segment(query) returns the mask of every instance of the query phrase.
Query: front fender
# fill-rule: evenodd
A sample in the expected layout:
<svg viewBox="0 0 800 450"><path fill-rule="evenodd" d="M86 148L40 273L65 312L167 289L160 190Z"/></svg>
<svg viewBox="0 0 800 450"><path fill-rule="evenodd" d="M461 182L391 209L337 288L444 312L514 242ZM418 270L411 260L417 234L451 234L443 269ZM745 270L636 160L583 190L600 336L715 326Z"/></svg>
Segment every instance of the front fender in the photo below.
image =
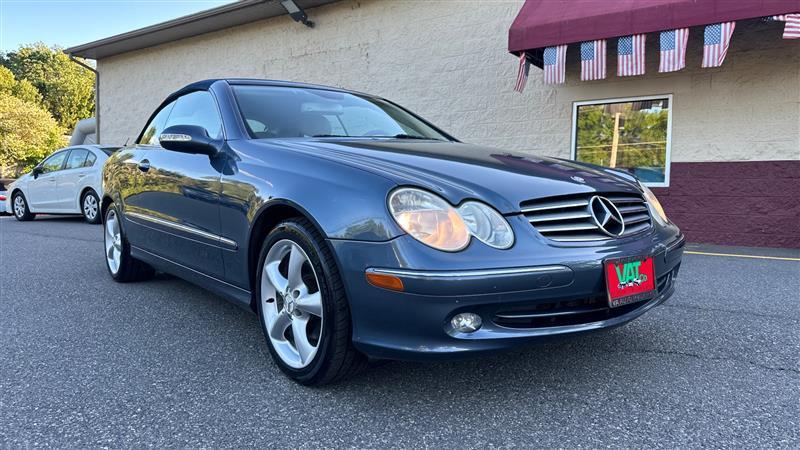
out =
<svg viewBox="0 0 800 450"><path fill-rule="evenodd" d="M231 174L222 176L221 209L223 230L237 231L251 228L261 213L272 205L284 203L302 212L317 225L326 238L371 241L385 241L404 234L391 217L386 206L387 193L397 185L389 179L357 168L304 154L277 150L267 158L250 158L245 154L232 163Z"/></svg>

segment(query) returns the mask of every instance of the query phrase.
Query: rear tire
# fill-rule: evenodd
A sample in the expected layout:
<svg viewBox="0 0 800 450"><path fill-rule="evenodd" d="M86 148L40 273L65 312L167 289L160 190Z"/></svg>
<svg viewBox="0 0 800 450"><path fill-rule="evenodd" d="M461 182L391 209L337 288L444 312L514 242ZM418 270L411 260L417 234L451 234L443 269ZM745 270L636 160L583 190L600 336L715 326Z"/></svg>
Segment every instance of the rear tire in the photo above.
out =
<svg viewBox="0 0 800 450"><path fill-rule="evenodd" d="M303 385L323 385L353 376L367 366L367 358L353 347L349 305L339 273L332 254L321 235L309 221L303 218L293 218L279 223L265 238L260 252L255 293L263 331L273 360L288 377ZM294 257L302 258L299 264L292 263ZM300 267L292 273L291 267Z"/></svg>
<svg viewBox="0 0 800 450"><path fill-rule="evenodd" d="M30 212L26 199L22 193L18 191L14 193L12 200L12 205L13 213L15 217L18 221L30 221L35 218L36 214Z"/></svg>
<svg viewBox="0 0 800 450"><path fill-rule="evenodd" d="M111 203L106 211L104 221L104 245L106 266L113 279L118 282L128 282L144 280L152 277L155 272L153 268L145 263L132 257L130 253L130 245L124 235L124 230L120 223L121 217L114 203Z"/></svg>
<svg viewBox="0 0 800 450"><path fill-rule="evenodd" d="M81 198L81 211L86 221L91 224L97 224L101 222L100 201L95 191L90 189L85 192Z"/></svg>

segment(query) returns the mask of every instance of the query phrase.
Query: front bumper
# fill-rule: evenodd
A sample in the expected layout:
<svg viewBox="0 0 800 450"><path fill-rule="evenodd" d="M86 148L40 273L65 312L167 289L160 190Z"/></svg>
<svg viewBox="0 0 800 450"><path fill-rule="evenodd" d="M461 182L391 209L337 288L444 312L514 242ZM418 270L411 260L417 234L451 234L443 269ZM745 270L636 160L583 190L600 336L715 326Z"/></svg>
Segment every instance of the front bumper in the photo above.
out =
<svg viewBox="0 0 800 450"><path fill-rule="evenodd" d="M386 242L371 242L332 240L350 302L353 325L353 342L359 350L375 358L416 360L461 358L508 349L533 342L623 325L663 302L672 295L683 252L684 240L678 229L670 225L655 229L643 237L587 246L556 244L541 237L531 230L531 236L520 238L512 249L499 251L473 241L464 252L453 253L440 252L423 246L407 235ZM603 262L606 258L653 255L657 282L657 295L653 299L613 309L607 307ZM364 276L368 270L392 274L402 278L405 288L404 293L371 286ZM483 325L478 331L467 334L457 332L449 326L451 318L462 311L481 315ZM513 225L518 234L527 230L516 225L531 227L525 222Z"/></svg>

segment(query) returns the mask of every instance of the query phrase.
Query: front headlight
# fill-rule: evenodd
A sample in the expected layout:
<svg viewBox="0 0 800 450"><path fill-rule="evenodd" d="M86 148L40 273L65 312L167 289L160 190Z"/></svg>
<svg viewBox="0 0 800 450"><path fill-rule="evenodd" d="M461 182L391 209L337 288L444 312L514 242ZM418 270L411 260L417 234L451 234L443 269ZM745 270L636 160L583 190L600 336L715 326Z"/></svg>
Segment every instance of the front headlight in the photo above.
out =
<svg viewBox="0 0 800 450"><path fill-rule="evenodd" d="M658 200L655 195L650 189L640 182L639 183L641 189L642 189L645 199L650 210L651 215L657 218L662 225L668 223L668 219L662 206Z"/></svg>
<svg viewBox="0 0 800 450"><path fill-rule="evenodd" d="M436 249L447 251L456 251L464 249L469 244L470 234L464 222L454 208L441 198L425 191L411 188L403 188L395 191L389 197L389 209L394 218L403 230L419 241Z"/></svg>
<svg viewBox="0 0 800 450"><path fill-rule="evenodd" d="M512 246L514 242L514 237L513 232L506 220L496 211L485 204L473 201L469 201L462 204L457 210L466 224L471 234L478 239L488 245L500 249L506 249Z"/></svg>
<svg viewBox="0 0 800 450"><path fill-rule="evenodd" d="M436 249L446 251L460 251L468 246L471 235L488 245L500 249L505 249L513 245L514 237L512 229L500 214L489 206L473 201L466 202L457 209L453 207L445 200L429 192L414 188L401 188L391 193L388 200L390 212L401 228L417 240Z"/></svg>

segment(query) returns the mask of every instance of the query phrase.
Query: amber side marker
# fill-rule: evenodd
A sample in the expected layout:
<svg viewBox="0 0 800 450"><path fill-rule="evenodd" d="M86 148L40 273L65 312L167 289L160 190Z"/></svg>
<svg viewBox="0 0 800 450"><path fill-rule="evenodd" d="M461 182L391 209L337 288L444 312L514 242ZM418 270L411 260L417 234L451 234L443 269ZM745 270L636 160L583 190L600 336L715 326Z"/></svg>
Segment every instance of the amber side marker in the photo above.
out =
<svg viewBox="0 0 800 450"><path fill-rule="evenodd" d="M370 272L366 272L365 275L368 282L372 285L378 287L396 291L403 291L404 289L403 281L399 277L392 275Z"/></svg>

